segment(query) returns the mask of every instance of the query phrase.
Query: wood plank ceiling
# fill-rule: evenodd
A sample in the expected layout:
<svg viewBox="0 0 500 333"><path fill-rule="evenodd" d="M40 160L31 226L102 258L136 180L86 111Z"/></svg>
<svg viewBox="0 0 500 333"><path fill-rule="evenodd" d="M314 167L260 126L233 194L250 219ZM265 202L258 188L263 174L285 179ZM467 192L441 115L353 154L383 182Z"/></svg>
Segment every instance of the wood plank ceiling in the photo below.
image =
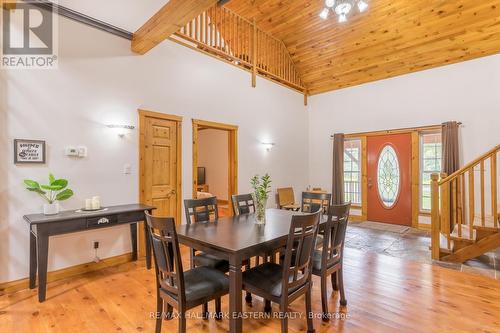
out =
<svg viewBox="0 0 500 333"><path fill-rule="evenodd" d="M303 82L311 95L338 89L489 55L500 53L500 0L367 0L370 6L366 12L360 13L354 10L346 23L338 23L333 14L325 21L317 16L324 6L324 0L231 0L225 6L249 20L255 19L259 28L282 40L288 49Z"/></svg>

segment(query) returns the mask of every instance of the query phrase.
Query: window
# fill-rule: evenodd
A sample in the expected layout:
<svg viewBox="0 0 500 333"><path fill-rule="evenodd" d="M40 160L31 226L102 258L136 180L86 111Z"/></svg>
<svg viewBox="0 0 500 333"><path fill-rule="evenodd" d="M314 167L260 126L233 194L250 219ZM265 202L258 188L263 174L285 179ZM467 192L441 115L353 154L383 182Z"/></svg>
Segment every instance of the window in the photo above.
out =
<svg viewBox="0 0 500 333"><path fill-rule="evenodd" d="M344 144L344 183L345 201L360 205L361 203L361 140L357 139L351 140L346 140Z"/></svg>
<svg viewBox="0 0 500 333"><path fill-rule="evenodd" d="M430 211L431 207L431 174L441 172L441 158L442 154L441 137L441 132L436 133L427 133L421 135L421 146L420 150L421 162L420 166L421 173L420 206L421 210Z"/></svg>
<svg viewBox="0 0 500 333"><path fill-rule="evenodd" d="M385 207L390 208L395 204L399 193L400 183L400 171L397 153L391 145L386 145L382 150L379 156L377 167L377 180L379 196Z"/></svg>

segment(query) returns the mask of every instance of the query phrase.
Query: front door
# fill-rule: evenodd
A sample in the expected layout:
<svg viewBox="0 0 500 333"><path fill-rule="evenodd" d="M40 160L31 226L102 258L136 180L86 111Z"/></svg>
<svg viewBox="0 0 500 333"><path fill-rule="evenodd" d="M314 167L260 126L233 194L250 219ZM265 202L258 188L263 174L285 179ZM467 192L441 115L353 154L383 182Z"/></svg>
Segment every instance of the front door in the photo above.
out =
<svg viewBox="0 0 500 333"><path fill-rule="evenodd" d="M411 226L412 224L411 207L412 201L411 194L411 133L389 135L373 136L367 138L367 166L368 194L368 220L372 221Z"/></svg>

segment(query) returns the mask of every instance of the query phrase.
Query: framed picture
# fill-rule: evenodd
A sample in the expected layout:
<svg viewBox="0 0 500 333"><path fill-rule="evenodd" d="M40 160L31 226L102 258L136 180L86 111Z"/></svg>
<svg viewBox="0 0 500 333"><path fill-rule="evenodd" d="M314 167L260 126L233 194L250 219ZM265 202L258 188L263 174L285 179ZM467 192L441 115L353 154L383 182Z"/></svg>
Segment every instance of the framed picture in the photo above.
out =
<svg viewBox="0 0 500 333"><path fill-rule="evenodd" d="M14 164L23 163L37 163L44 164L46 161L46 148L45 141L36 140L14 139Z"/></svg>

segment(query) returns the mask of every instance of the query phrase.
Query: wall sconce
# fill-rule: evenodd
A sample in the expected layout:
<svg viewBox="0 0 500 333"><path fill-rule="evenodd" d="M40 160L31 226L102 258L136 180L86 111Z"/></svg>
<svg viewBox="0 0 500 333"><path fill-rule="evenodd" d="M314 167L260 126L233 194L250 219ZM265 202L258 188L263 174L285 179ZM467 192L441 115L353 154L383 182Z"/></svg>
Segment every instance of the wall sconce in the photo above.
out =
<svg viewBox="0 0 500 333"><path fill-rule="evenodd" d="M123 125L111 124L106 126L109 127L107 128L114 129L120 138L122 138L130 131L135 129L135 126L131 125Z"/></svg>
<svg viewBox="0 0 500 333"><path fill-rule="evenodd" d="M261 143L264 148L269 152L275 145L275 143L269 142L263 142Z"/></svg>

